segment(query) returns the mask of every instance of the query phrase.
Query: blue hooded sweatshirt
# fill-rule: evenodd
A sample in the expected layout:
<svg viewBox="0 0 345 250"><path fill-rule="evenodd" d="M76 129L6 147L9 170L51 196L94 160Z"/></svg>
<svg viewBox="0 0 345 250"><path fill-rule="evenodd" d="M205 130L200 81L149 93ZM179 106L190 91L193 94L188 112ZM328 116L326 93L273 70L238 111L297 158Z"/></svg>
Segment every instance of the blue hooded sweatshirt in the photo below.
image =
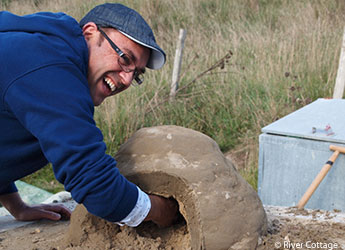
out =
<svg viewBox="0 0 345 250"><path fill-rule="evenodd" d="M93 118L94 108L87 81L88 57L88 48L80 27L77 21L62 13L40 13L23 16L17 16L7 12L0 12L0 172L0 194L12 193L17 191L14 181L32 173L45 166L48 162L52 163L53 169L56 177L59 182L63 183L66 190L71 192L73 198L79 203L83 203L90 212L109 221L119 221L127 216L133 209L137 201L138 191L135 185L128 181L121 175L116 167L116 161L110 156L105 153L106 148L101 131L97 128Z"/></svg>

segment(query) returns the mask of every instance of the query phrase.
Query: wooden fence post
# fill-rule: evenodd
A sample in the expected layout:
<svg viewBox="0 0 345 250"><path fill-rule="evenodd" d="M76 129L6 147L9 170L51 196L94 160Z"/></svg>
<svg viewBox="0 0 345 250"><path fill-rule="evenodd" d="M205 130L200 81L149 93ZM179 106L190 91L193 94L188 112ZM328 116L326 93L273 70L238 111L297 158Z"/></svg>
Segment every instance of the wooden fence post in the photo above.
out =
<svg viewBox="0 0 345 250"><path fill-rule="evenodd" d="M183 52L185 37L186 39L186 30L182 29L180 29L178 42L175 55L173 72L172 74L172 78L171 89L169 97L170 101L173 101L175 97L177 89L178 89L178 84L180 72L181 65Z"/></svg>
<svg viewBox="0 0 345 250"><path fill-rule="evenodd" d="M344 32L341 50L339 61L338 69L337 74L336 81L333 94L333 99L342 99L344 91L345 81L345 29L344 27Z"/></svg>

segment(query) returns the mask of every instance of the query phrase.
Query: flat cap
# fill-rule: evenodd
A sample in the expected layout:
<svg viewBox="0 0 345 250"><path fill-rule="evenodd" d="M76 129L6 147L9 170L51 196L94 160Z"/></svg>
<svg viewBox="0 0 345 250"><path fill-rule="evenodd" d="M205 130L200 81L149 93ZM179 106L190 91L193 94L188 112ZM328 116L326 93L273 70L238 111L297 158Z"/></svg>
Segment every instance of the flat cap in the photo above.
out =
<svg viewBox="0 0 345 250"><path fill-rule="evenodd" d="M125 6L121 4L115 3L105 3L107 4L98 5L85 15L85 17L81 19L80 26L82 27L89 22L93 22L98 25L102 27L109 27L114 28L135 42L151 49L151 54L146 67L153 69L159 69L164 65L166 60L166 56L163 50L157 44L152 30L142 16L134 10Z"/></svg>

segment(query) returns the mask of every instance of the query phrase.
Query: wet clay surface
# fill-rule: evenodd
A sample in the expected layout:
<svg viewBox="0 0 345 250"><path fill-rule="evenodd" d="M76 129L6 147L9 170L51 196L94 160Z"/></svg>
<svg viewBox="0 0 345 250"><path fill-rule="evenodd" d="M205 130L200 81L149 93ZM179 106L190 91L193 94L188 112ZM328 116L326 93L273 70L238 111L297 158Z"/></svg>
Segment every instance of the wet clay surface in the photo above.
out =
<svg viewBox="0 0 345 250"><path fill-rule="evenodd" d="M143 191L176 199L179 204L180 210L187 223L187 228L190 235L191 249L255 249L259 236L266 231L267 225L266 215L260 199L255 191L237 172L232 162L225 157L213 139L197 131L177 126L156 126L158 127L144 128L139 130L121 146L115 157L121 173L131 181L139 186Z"/></svg>

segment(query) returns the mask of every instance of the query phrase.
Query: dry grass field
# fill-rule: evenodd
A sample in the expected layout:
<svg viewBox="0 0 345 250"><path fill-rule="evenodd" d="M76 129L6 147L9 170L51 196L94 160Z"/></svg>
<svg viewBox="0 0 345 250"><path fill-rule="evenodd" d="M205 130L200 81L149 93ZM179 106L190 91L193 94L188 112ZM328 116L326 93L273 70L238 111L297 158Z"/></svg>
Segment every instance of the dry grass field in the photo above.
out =
<svg viewBox="0 0 345 250"><path fill-rule="evenodd" d="M166 52L168 61L162 71L147 71L145 84L138 88L132 87L124 93L110 99L96 111L95 118L104 135L109 154L114 154L118 148L133 132L142 127L171 124L187 127L203 132L217 141L223 151L235 159L240 172L253 187L257 187L258 137L262 127L321 97L331 97L335 81L345 20L345 2L341 0L314 0L310 1L298 0L287 1L281 0L192 0L188 1L180 0L126 0L121 2L139 11L152 27L159 43ZM80 20L83 15L94 6L105 1L95 0L0 0L0 8L20 15L41 11L65 12ZM187 29L180 81L180 89L173 104L168 102L176 44L180 28ZM63 188L56 184L49 168L25 180L50 190L58 190ZM229 59L221 60L231 51L232 55Z"/></svg>

